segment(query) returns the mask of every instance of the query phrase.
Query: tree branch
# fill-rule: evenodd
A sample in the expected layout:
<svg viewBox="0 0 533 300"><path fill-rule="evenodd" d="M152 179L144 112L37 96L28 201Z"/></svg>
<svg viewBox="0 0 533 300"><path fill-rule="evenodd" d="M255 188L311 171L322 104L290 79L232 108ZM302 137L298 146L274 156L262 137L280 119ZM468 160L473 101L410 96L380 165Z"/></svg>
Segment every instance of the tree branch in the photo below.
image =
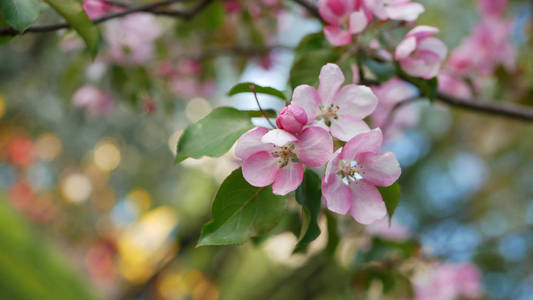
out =
<svg viewBox="0 0 533 300"><path fill-rule="evenodd" d="M165 0L163 1L155 2L126 8L125 10L118 12L109 14L98 18L92 19L93 23L96 24L102 23L112 19L123 17L130 14L141 12L147 12L156 15L182 18L186 20L189 20L211 3L214 0L203 0L192 8L186 11L174 10L159 10L163 7L175 3L187 2L191 0ZM59 24L41 25L37 25L31 26L22 33L11 27L0 28L0 36L14 36L29 33L39 33L55 31L70 28L69 23L57 23Z"/></svg>
<svg viewBox="0 0 533 300"><path fill-rule="evenodd" d="M312 15L322 21L322 19L319 13L318 9L315 4L311 3L306 0L294 0L294 1L303 7Z"/></svg>

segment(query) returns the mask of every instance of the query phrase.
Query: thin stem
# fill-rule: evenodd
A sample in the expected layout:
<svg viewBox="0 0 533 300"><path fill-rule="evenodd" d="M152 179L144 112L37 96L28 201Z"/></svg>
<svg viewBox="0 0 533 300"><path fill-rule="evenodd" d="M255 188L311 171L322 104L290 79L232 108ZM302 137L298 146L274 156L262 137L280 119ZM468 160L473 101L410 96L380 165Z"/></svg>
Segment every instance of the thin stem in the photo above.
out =
<svg viewBox="0 0 533 300"><path fill-rule="evenodd" d="M256 89L255 91L255 87L253 84L249 84L250 88L252 91L256 102L260 111L265 119L273 129L277 127L272 123L270 119L262 108L258 99Z"/></svg>

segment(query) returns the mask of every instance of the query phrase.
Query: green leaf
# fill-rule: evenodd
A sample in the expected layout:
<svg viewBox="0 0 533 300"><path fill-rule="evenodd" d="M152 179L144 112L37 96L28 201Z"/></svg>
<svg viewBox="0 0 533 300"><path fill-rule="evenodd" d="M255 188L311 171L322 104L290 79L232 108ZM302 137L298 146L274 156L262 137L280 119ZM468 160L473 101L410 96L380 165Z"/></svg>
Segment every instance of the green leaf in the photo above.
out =
<svg viewBox="0 0 533 300"><path fill-rule="evenodd" d="M283 92L271 87L267 87L261 86L251 82L244 82L236 85L232 87L228 93L228 96L231 96L242 93L251 93L253 92L252 87L252 85L256 92L256 93L265 94L266 94L277 97L283 100L287 100Z"/></svg>
<svg viewBox="0 0 533 300"><path fill-rule="evenodd" d="M36 20L38 16L40 11L39 7L39 3L35 0L2 0L0 3L0 14L5 21L7 23L17 30L17 31L22 32L26 29Z"/></svg>
<svg viewBox="0 0 533 300"><path fill-rule="evenodd" d="M326 247L324 250L324 253L329 256L333 256L334 255L340 240L340 238L338 232L338 226L336 217L329 211L325 212L327 223L327 227L328 239Z"/></svg>
<svg viewBox="0 0 533 300"><path fill-rule="evenodd" d="M248 238L258 236L266 233L273 229L282 218L287 210L288 198L285 196L278 196L273 194L270 186L266 187L257 187L251 186L243 177L240 167L227 177L218 191L212 207L212 220L204 226L197 246L214 245L240 244L246 241Z"/></svg>
<svg viewBox="0 0 533 300"><path fill-rule="evenodd" d="M66 21L82 38L85 42L92 56L95 57L98 51L99 35L97 29L84 11L80 3L75 0L43 0L47 3L63 17Z"/></svg>
<svg viewBox="0 0 533 300"><path fill-rule="evenodd" d="M370 70L376 77L379 82L384 82L396 76L396 71L393 63L385 62L379 62L366 56L361 56L362 64L368 67Z"/></svg>
<svg viewBox="0 0 533 300"><path fill-rule="evenodd" d="M392 217L398 205L400 200L401 190L399 183L395 183L387 187L385 187L377 186L378 189L385 203L387 211L389 218L389 222Z"/></svg>
<svg viewBox="0 0 533 300"><path fill-rule="evenodd" d="M302 183L295 192L296 200L298 203L302 205L303 219L300 234L300 240L295 248L294 252L300 252L304 250L306 246L320 235L320 229L318 225L318 216L320 212L321 204L321 179L316 173L309 169L306 169L304 175Z"/></svg>
<svg viewBox="0 0 533 300"><path fill-rule="evenodd" d="M47 243L25 220L9 207L5 198L0 195L0 252L0 299L31 300L35 299L46 300L67 300L71 299L88 300L96 299L88 286L69 266L64 256L50 247Z"/></svg>
<svg viewBox="0 0 533 300"><path fill-rule="evenodd" d="M203 156L218 157L227 152L238 138L244 133L254 127L247 112L242 111L229 107L221 107L216 109L199 121L188 126L180 138L178 144L176 161L180 162L189 157L195 158L199 158Z"/></svg>

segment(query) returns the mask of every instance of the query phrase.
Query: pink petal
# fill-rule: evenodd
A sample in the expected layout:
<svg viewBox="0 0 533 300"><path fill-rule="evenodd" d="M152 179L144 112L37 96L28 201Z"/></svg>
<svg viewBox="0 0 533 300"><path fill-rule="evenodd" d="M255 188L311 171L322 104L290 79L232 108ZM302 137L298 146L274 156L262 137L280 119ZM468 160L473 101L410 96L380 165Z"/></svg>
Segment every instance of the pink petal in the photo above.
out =
<svg viewBox="0 0 533 300"><path fill-rule="evenodd" d="M319 0L318 7L319 13L324 20L330 24L338 25L344 16L353 10L353 0Z"/></svg>
<svg viewBox="0 0 533 300"><path fill-rule="evenodd" d="M321 104L331 104L333 101L335 95L343 83L345 79L341 69L338 65L332 63L328 63L322 67L319 77L319 82L318 93L320 97Z"/></svg>
<svg viewBox="0 0 533 300"><path fill-rule="evenodd" d="M401 41L398 45L395 50L395 59L400 60L407 58L411 53L415 51L417 43L416 38L414 37L406 37L405 39Z"/></svg>
<svg viewBox="0 0 533 300"><path fill-rule="evenodd" d="M425 79L429 79L434 77L438 75L442 61L439 56L435 53L426 51L422 52L420 51L409 57L399 61L402 68L406 73L412 76L416 77L420 77Z"/></svg>
<svg viewBox="0 0 533 300"><path fill-rule="evenodd" d="M311 167L317 167L321 166L327 162L333 152L333 144L332 139L328 132L322 128L318 127L309 127L304 129L298 137L298 141L294 143L296 147L295 151L299 160L303 163Z"/></svg>
<svg viewBox="0 0 533 300"><path fill-rule="evenodd" d="M331 174L335 174L339 171L340 167L339 163L341 159L341 155L342 148L339 148L331 157L328 163L327 164L325 172L325 177L322 179L327 178L329 178L330 173Z"/></svg>
<svg viewBox="0 0 533 300"><path fill-rule="evenodd" d="M445 44L440 40L436 38L430 37L429 37L419 42L417 49L419 51L429 51L435 53L441 59L439 60L444 60L447 54L447 48Z"/></svg>
<svg viewBox="0 0 533 300"><path fill-rule="evenodd" d="M314 87L307 85L299 85L294 89L291 103L296 104L303 108L307 115L309 121L313 120L319 112L319 105L320 101L318 93Z"/></svg>
<svg viewBox="0 0 533 300"><path fill-rule="evenodd" d="M324 27L324 33L326 37L326 38L332 45L337 46L341 46L346 45L350 43L352 39L351 33L347 30L344 30L339 27L335 25L329 25Z"/></svg>
<svg viewBox="0 0 533 300"><path fill-rule="evenodd" d="M370 131L370 129L364 120L359 119L361 118L354 117L347 115L343 116L339 116L338 120L333 120L331 123L330 130L332 135L342 141L347 141L359 134Z"/></svg>
<svg viewBox="0 0 533 300"><path fill-rule="evenodd" d="M358 183L350 185L353 197L353 201L350 213L356 221L362 224L370 224L385 217L387 213L385 204L382 199L381 195L375 186L369 184L363 181L359 181Z"/></svg>
<svg viewBox="0 0 533 300"><path fill-rule="evenodd" d="M295 190L301 183L303 179L303 175L304 169L302 165L303 164L290 162L288 165L280 169L275 178L272 187L273 193L279 195L284 195L290 192Z"/></svg>
<svg viewBox="0 0 533 300"><path fill-rule="evenodd" d="M357 11L350 14L349 29L350 33L355 34L362 32L366 27L368 23L368 20L365 13L361 10Z"/></svg>
<svg viewBox="0 0 533 300"><path fill-rule="evenodd" d="M367 152L377 152L381 146L383 139L382 133L380 129L376 128L368 132L360 134L349 140L342 149L341 158L347 160L354 160L359 154Z"/></svg>
<svg viewBox="0 0 533 300"><path fill-rule="evenodd" d="M439 29L436 28L431 26L422 25L416 27L407 33L406 38L410 37L414 37L419 41L426 38L439 32Z"/></svg>
<svg viewBox="0 0 533 300"><path fill-rule="evenodd" d="M394 5L389 5L386 9L387 14L390 19L397 20L401 20L411 22L416 20L420 14L424 12L424 8L421 4L408 2L409 3L405 3Z"/></svg>
<svg viewBox="0 0 533 300"><path fill-rule="evenodd" d="M383 153L367 152L358 155L356 159L361 165L360 170L363 177L363 180L379 186L388 186L392 184L400 177L401 169L394 153L390 152Z"/></svg>
<svg viewBox="0 0 533 300"><path fill-rule="evenodd" d="M346 214L350 209L352 205L352 193L349 187L342 182L342 181L336 174L332 173L328 177L324 176L322 180L322 194L324 198L327 208L332 211L339 214Z"/></svg>
<svg viewBox="0 0 533 300"><path fill-rule="evenodd" d="M297 139L295 136L281 129L272 129L261 138L262 143L268 143L273 144L280 147L285 145L289 143L295 142Z"/></svg>
<svg viewBox="0 0 533 300"><path fill-rule="evenodd" d="M237 141L235 147L235 155L240 158L244 160L253 154L258 152L265 151L270 152L273 146L261 142L261 138L269 131L265 128L261 127L257 127L250 130L242 135Z"/></svg>
<svg viewBox="0 0 533 300"><path fill-rule="evenodd" d="M242 170L243 176L247 182L254 186L260 187L267 186L272 184L280 168L279 167L276 159L268 152L263 151L254 154L249 157L243 162L242 166Z"/></svg>
<svg viewBox="0 0 533 300"><path fill-rule="evenodd" d="M369 87L360 85L350 84L343 87L335 96L334 103L339 106L338 115L347 115L361 119L367 116L373 112L378 102L377 98Z"/></svg>

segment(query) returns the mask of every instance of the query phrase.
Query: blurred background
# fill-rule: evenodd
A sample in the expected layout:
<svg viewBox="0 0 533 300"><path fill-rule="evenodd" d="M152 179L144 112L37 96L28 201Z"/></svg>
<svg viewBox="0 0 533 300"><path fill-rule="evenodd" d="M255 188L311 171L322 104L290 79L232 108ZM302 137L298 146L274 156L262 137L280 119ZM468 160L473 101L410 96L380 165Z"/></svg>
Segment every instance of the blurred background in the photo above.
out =
<svg viewBox="0 0 533 300"><path fill-rule="evenodd" d="M328 246L325 216L321 216L322 234L304 254L291 254L298 237L288 229L299 212L293 200L290 215L272 236L238 246L194 248L202 226L210 217L210 204L220 182L239 165L231 152L222 158L188 159L180 165L174 163L177 141L184 128L222 104L254 110L255 103L249 94L230 98L224 95L235 84L246 80L288 91L289 72L295 57L293 49L305 35L321 31L321 24L294 2L244 1L216 1L190 21L154 16L144 20L115 20L100 26L104 36L99 55L93 61L73 32L22 35L0 46L0 299L304 299L353 299L363 289L362 299L403 299L401 280L396 279L395 294L374 298L368 294L377 287L356 274L371 241L364 228L348 217L337 218L341 241L334 252L335 264L316 253ZM385 148L396 153L402 166L402 199L393 220L420 243L410 252L414 244L391 244L406 260L417 255L446 262L474 262L481 272L484 299L533 299L533 127L526 123L422 102L413 104L419 112L419 122L388 141ZM516 67L511 70L499 69L485 81L482 95L505 102L508 98L532 106L533 60L531 22L533 7L530 1L511 1L505 16L512 21L512 42L517 48ZM418 23L437 26L451 51L480 20L474 0L419 0L427 8ZM53 12L44 9L38 21L45 24L59 20ZM278 109L284 104L265 96L260 96L265 108ZM151 45L138 55L123 45ZM117 46L111 41L121 38L125 42ZM308 76L316 79L319 67Z"/></svg>

